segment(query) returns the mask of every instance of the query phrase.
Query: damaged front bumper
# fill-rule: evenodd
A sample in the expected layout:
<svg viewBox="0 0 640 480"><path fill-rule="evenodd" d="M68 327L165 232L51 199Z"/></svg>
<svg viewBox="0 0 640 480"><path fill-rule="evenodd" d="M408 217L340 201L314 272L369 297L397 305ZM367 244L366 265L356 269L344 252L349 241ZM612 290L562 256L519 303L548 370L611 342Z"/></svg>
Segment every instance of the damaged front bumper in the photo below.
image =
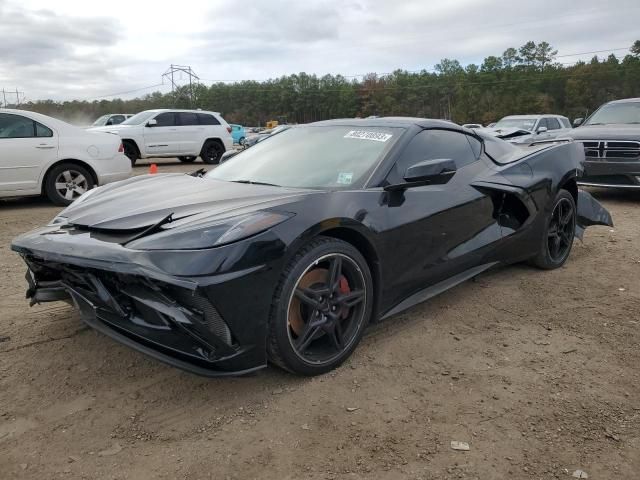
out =
<svg viewBox="0 0 640 480"><path fill-rule="evenodd" d="M264 234L266 250L256 250L242 242L211 250L147 252L130 250L116 244L107 244L91 237L91 233L77 233L48 228L28 233L14 240L12 248L21 254L27 264L28 297L32 304L53 301L66 301L76 307L83 321L93 328L134 349L173 366L193 373L210 377L247 374L266 367L266 326L277 276L277 266L282 249L268 233Z"/></svg>
<svg viewBox="0 0 640 480"><path fill-rule="evenodd" d="M54 301L67 301L75 306L84 322L91 327L132 348L175 367L201 375L208 376L238 375L250 373L266 366L266 362L251 361L251 346L240 345L223 318L204 293L197 289L191 290L139 277L60 264L43 264L34 259L26 259L29 267L26 277L28 284L27 297L31 299L31 304Z"/></svg>

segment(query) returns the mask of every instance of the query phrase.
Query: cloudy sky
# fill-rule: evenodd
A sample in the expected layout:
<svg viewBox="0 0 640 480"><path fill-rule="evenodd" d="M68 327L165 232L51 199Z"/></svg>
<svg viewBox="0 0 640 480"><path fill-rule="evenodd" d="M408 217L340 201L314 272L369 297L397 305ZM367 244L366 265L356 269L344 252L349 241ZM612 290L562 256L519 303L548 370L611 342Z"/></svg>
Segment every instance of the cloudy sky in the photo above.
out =
<svg viewBox="0 0 640 480"><path fill-rule="evenodd" d="M135 0L82 1L68 0L0 0L0 88L24 91L27 99L91 99L139 89L119 96L127 98L156 90L169 91L168 85L147 89L143 88L161 83L161 76L171 63L190 65L206 84L216 80L264 79L297 72L355 75L371 72L388 72L398 68L410 70L431 69L442 57L457 58L463 63L480 63L485 56L502 53L507 47L520 45L529 40L550 42L564 55L629 47L640 35L640 3L636 0L538 0L522 2L507 2L503 0L449 0L445 2L428 2L424 0L247 0L190 0L182 2ZM574 62L581 56L562 56L558 61ZM622 57L626 50L612 52Z"/></svg>

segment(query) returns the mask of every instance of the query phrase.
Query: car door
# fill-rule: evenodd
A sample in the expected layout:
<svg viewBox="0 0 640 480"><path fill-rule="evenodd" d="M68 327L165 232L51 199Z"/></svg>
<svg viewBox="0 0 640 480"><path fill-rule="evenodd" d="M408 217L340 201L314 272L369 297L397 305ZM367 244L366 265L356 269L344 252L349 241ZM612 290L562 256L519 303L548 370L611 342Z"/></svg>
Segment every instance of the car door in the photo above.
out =
<svg viewBox="0 0 640 480"><path fill-rule="evenodd" d="M199 155L203 142L205 127L199 123L197 113L189 112L177 112L178 126L180 134L180 145L181 153L185 155Z"/></svg>
<svg viewBox="0 0 640 480"><path fill-rule="evenodd" d="M401 183L407 168L419 162L435 159L453 159L458 169L448 183L441 185L427 185L389 193L387 217L389 228L383 235L387 251L391 252L391 258L384 262L384 279L389 288L385 289L385 301L394 304L422 289L468 270L483 263L493 244L501 239L501 231L496 219L494 202L488 194L469 185L488 168L481 158L482 145L476 138L457 131L443 130L423 130L414 137L405 148L386 179L389 184Z"/></svg>
<svg viewBox="0 0 640 480"><path fill-rule="evenodd" d="M551 139L557 137L563 131L562 126L557 118L553 117L548 117L546 120L548 130L547 131L547 138Z"/></svg>
<svg viewBox="0 0 640 480"><path fill-rule="evenodd" d="M535 127L535 131L534 140L536 141L545 140L551 138L551 135L549 131L549 127L548 118L545 117L540 119ZM539 132L540 127L545 127L548 131Z"/></svg>
<svg viewBox="0 0 640 480"><path fill-rule="evenodd" d="M180 155L182 151L180 146L181 136L176 123L176 112L164 112L155 116L156 124L147 122L144 128L144 139L147 156L161 156Z"/></svg>
<svg viewBox="0 0 640 480"><path fill-rule="evenodd" d="M42 169L58 158L58 138L53 130L25 116L14 114L0 113L0 191L5 192L24 191L28 193L39 190L38 182Z"/></svg>

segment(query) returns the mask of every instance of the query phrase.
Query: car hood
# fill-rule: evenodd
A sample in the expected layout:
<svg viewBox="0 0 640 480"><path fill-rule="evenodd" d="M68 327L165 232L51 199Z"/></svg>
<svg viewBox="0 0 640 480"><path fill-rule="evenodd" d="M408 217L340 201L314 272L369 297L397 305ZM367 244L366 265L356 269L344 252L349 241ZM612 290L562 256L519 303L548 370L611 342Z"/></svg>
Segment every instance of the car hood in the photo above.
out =
<svg viewBox="0 0 640 480"><path fill-rule="evenodd" d="M611 124L609 125L589 125L581 126L570 131L567 135L575 140L640 140L640 125L618 124Z"/></svg>
<svg viewBox="0 0 640 480"><path fill-rule="evenodd" d="M173 220L186 219L180 223L188 223L189 219L199 221L206 217L214 219L244 214L269 208L276 208L297 201L306 196L324 192L270 186L252 185L221 181L184 174L157 174L134 177L130 179L101 187L85 199L75 203L60 213L59 217L65 217L67 223L86 228L105 231L119 231L136 230L152 226L172 215Z"/></svg>

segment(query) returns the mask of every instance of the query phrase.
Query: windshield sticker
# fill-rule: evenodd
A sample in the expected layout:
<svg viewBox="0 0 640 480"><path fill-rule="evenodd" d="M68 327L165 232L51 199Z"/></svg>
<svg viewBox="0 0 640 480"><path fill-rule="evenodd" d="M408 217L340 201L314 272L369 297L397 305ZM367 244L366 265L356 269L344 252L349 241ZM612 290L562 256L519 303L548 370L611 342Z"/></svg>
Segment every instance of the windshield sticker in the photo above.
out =
<svg viewBox="0 0 640 480"><path fill-rule="evenodd" d="M351 172L340 172L338 176L337 181L338 184L349 185L352 183L353 177L353 173Z"/></svg>
<svg viewBox="0 0 640 480"><path fill-rule="evenodd" d="M389 140L393 136L392 134L377 132L354 130L349 132L343 137L345 138L362 139L367 140L371 140L381 142L385 142Z"/></svg>

